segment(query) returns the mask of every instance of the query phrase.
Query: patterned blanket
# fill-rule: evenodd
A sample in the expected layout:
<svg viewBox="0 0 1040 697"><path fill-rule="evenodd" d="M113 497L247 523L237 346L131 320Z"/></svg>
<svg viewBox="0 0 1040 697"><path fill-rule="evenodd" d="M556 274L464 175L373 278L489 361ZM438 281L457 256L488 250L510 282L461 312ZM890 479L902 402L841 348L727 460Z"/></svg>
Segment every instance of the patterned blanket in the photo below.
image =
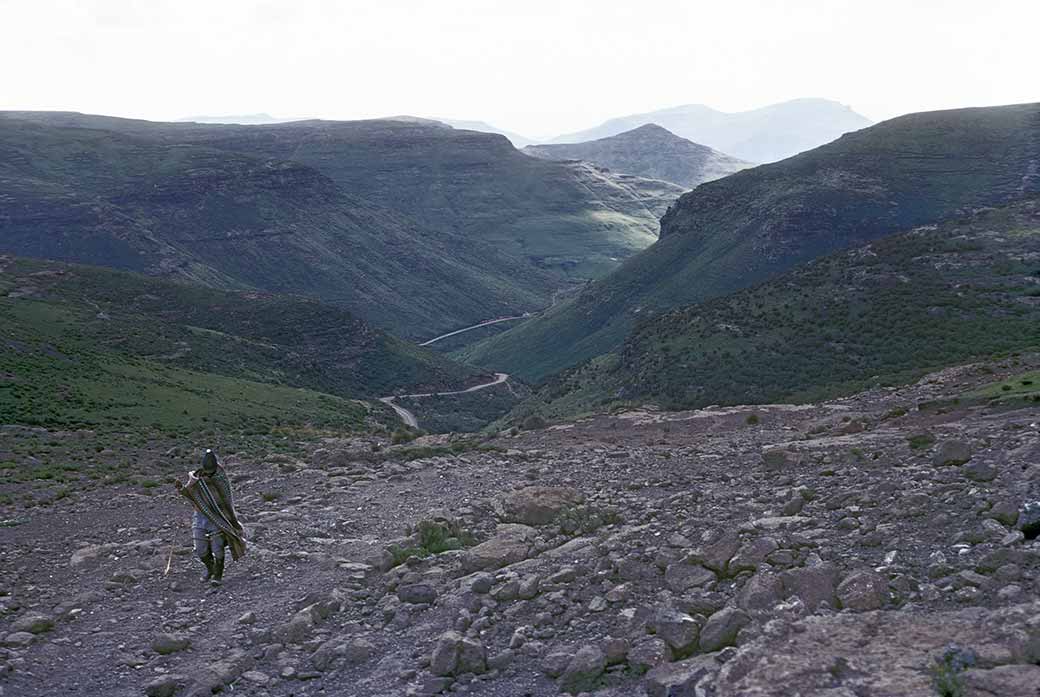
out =
<svg viewBox="0 0 1040 697"><path fill-rule="evenodd" d="M188 483L178 488L179 492L187 498L197 510L215 525L223 534L231 550L233 559L237 561L245 554L246 544L243 527L239 522L234 507L230 484L223 467L218 467L217 472L209 477L198 476L198 471L190 473Z"/></svg>

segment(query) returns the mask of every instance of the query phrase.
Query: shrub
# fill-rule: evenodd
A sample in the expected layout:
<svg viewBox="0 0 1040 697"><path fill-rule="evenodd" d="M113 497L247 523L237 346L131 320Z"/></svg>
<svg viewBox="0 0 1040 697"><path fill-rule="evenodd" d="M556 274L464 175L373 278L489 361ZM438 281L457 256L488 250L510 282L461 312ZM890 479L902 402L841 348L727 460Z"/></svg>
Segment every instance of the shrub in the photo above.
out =
<svg viewBox="0 0 1040 697"><path fill-rule="evenodd" d="M543 417L532 414L525 418L522 424L522 428L525 430L541 430L547 428L547 423Z"/></svg>
<svg viewBox="0 0 1040 697"><path fill-rule="evenodd" d="M748 415L745 421L747 425L753 426L759 424L760 420L759 416L753 412L752 414Z"/></svg>

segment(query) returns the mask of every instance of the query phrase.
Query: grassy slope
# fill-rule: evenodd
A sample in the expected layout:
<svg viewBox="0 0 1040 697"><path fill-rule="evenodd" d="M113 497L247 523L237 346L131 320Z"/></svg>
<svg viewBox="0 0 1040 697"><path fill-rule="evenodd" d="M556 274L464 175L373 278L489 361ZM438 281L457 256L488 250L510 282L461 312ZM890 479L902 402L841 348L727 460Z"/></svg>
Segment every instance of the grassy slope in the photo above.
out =
<svg viewBox="0 0 1040 697"><path fill-rule="evenodd" d="M844 136L831 144L775 164L758 167L701 186L681 198L662 220L662 239L605 278L590 284L579 296L536 319L475 345L464 354L469 360L535 380L616 348L639 319L677 306L699 302L747 287L822 255L915 226L943 220L972 207L998 204L1040 191L1040 104L926 113L905 116Z"/></svg>
<svg viewBox="0 0 1040 697"><path fill-rule="evenodd" d="M247 418L269 423L282 419L325 423L346 414L354 424L365 410L349 398L382 396L395 390L455 389L473 379L474 371L378 331L346 312L308 300L260 294L219 291L112 270L0 257L0 321L4 327L0 347L1 422L120 420L124 416L175 429L195 425L212 410L214 420L223 412L241 426Z"/></svg>
<svg viewBox="0 0 1040 697"><path fill-rule="evenodd" d="M181 277L210 286L301 293L332 301L383 327L415 339L520 308L533 309L543 305L554 282L552 275L477 242L467 243L456 234L421 228L414 221L354 197L322 173L300 164L249 157L197 145L174 144L109 131L57 127L0 119L0 183L4 205L0 212L0 242L3 251Z"/></svg>
<svg viewBox="0 0 1040 697"><path fill-rule="evenodd" d="M263 277L301 286L318 285L314 292L325 299L349 301L359 289L403 286L404 297L416 297L422 287L430 310L395 306L374 292L349 306L360 313L364 307L388 307L408 320L389 324L376 315L368 318L414 339L511 311L544 307L554 289L570 280L601 276L656 239L659 217L683 190L668 183L610 174L584 164L547 162L520 154L502 136L449 129L428 124L391 121L330 122L314 121L254 127L156 123L69 114L7 112L0 120L22 119L14 137L22 141L25 119L69 139L78 131L131 139L141 147L164 148L163 153L218 153L268 164L271 159L321 177L342 198L349 192L349 202L336 204L334 212L368 213L362 220L350 221L334 214L322 219L312 199L295 212L308 221L299 225L295 240L252 238L258 263L265 255L289 263L294 255L277 253L284 245L319 239L307 255L320 260L329 248L325 231L353 223L350 245L382 245L352 283L335 286L332 268L351 268L352 259L330 260L328 284L320 273L312 280L303 272L291 276L272 263L263 269ZM210 239L200 251L201 263L210 263L243 245L242 234L232 243ZM174 218L202 204L182 191L176 210L159 211L158 220ZM209 214L227 217L218 206L233 207L246 194L238 193L211 203ZM292 222L272 221L253 233L290 227ZM92 167L97 142L80 148ZM272 200L266 207L275 216L285 202ZM209 163L190 167L195 174L217 166ZM149 217L147 208L133 213L134 220ZM421 331L409 331L416 318L424 323ZM26 160L35 167L38 154L30 153ZM195 222L200 231L209 229L208 221ZM193 179L188 191L203 188Z"/></svg>
<svg viewBox="0 0 1040 697"><path fill-rule="evenodd" d="M1040 348L1040 200L1032 200L882 239L863 247L828 256L750 289L664 314L637 327L617 354L606 355L569 372L544 387L538 396L546 413L556 415L599 409L616 400L651 400L678 407L783 401L813 401L873 386L910 380L929 370L990 354Z"/></svg>

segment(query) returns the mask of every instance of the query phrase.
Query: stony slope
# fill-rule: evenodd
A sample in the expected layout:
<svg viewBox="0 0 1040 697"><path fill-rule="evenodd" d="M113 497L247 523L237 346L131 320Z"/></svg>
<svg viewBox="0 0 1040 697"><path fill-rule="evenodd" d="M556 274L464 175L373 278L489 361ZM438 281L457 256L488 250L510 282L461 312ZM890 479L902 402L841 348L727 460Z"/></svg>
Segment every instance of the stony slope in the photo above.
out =
<svg viewBox="0 0 1040 697"><path fill-rule="evenodd" d="M582 160L600 165L613 171L667 181L691 190L703 182L715 180L754 165L677 136L655 124L648 124L618 135L584 143L531 145L523 149L524 153L540 158L554 160Z"/></svg>
<svg viewBox="0 0 1040 697"><path fill-rule="evenodd" d="M293 163L330 180L342 193L410 223L418 236L429 242L442 239L449 250L438 255L415 251L420 258L456 260L465 267L422 286L431 289L493 274L461 294L477 299L497 296L503 287L518 296L513 309L530 309L532 295L545 305L555 288L569 280L600 276L657 238L659 217L681 192L680 186L628 176L616 176L585 165L542 161L522 155L502 136L448 128L437 122L388 120L345 122L306 121L264 126L228 126L156 123L76 114L7 112L7 117L72 128L105 129L179 149L187 145L252 158ZM412 250L400 249L387 255L391 259ZM366 224L379 230L378 219ZM423 273L422 262L410 265ZM475 321L503 313L492 312Z"/></svg>
<svg viewBox="0 0 1040 697"><path fill-rule="evenodd" d="M552 143L578 143L613 136L650 123L656 124L683 138L702 144L749 162L764 163L777 161L830 142L843 134L869 126L872 122L843 105L825 99L798 99L743 112L724 113L703 105L693 104L612 119L592 129L556 137Z"/></svg>
<svg viewBox="0 0 1040 697"><path fill-rule="evenodd" d="M890 384L913 379L927 370L976 357L1040 347L1040 200L1034 199L1011 206L989 209L939 225L920 228L814 261L750 289L662 314L637 325L616 354L602 357L551 381L539 395L546 401L538 407L548 416L600 408L605 401L653 401L684 408L708 405L820 399L878 384Z"/></svg>
<svg viewBox="0 0 1040 697"><path fill-rule="evenodd" d="M196 696L220 690L266 696L474 694L483 697L548 697L565 691L615 697L703 694L779 697L796 692L916 697L954 686L966 697L1029 695L1040 673L1040 515L1027 505L1040 499L1038 409L928 408L993 382L1007 383L1040 365L1035 354L1008 361L944 370L913 386L812 405L715 408L690 412L630 411L475 444L426 439L427 452L370 438L291 442L276 452L266 440L223 452L252 544L243 562L230 564L222 588L202 588L188 552L189 511L168 482L196 462L193 449L162 442L120 444L120 455L133 456L122 480L90 478L116 455L94 452L90 434L5 427L0 572L0 684L8 695L52 695L56 684L73 694ZM449 542L432 531L459 533L467 548L431 554ZM80 464L57 480L42 475L71 456Z"/></svg>
<svg viewBox="0 0 1040 697"><path fill-rule="evenodd" d="M638 319L678 306L693 304L756 284L814 258L920 225L938 222L975 207L999 205L1040 192L1040 104L923 113L904 116L846 136L831 144L775 164L757 167L701 186L681 198L662 220L661 240L604 279L591 284L573 300L561 304L538 319L487 340L469 354L474 361L536 379L616 348Z"/></svg>

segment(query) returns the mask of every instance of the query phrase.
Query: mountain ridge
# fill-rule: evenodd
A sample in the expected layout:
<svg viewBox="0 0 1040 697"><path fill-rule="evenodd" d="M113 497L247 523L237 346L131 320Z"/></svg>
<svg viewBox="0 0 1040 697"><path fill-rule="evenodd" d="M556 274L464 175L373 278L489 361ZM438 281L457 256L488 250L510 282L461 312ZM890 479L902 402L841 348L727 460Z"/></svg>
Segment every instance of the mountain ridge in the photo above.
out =
<svg viewBox="0 0 1040 697"><path fill-rule="evenodd" d="M467 349L462 356L481 365L496 366L533 381L614 349L640 317L682 305L697 303L747 287L813 258L918 225L938 222L967 208L1002 204L1040 191L1040 103L934 112L904 116L846 136L830 144L777 163L756 167L703 185L681 197L662 219L662 234L658 242L603 279L590 283L575 299L562 303L538 318Z"/></svg>
<svg viewBox="0 0 1040 697"><path fill-rule="evenodd" d="M801 98L740 112L725 113L702 104L683 105L649 112L613 118L593 128L558 136L550 143L570 143L594 140L617 134L647 123L655 123L686 139L702 144L746 161L760 163L774 162L829 142L845 133L871 125L871 121L838 102L815 98Z"/></svg>
<svg viewBox="0 0 1040 697"><path fill-rule="evenodd" d="M530 145L521 150L526 154L545 159L565 160L569 159L582 160L604 166L613 171L672 182L691 190L702 183L723 177L754 165L678 136L657 124L649 123L617 135L583 143Z"/></svg>

